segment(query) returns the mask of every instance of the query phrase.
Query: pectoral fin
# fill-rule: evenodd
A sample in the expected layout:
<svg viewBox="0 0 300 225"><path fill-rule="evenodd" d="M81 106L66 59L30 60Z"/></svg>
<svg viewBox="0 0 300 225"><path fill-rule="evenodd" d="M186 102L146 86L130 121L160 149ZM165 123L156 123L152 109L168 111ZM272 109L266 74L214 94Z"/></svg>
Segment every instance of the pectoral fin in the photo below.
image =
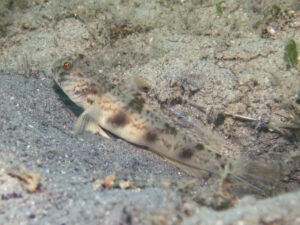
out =
<svg viewBox="0 0 300 225"><path fill-rule="evenodd" d="M93 133L97 133L106 138L110 138L108 134L101 128L97 122L97 117L98 119L100 115L100 111L98 107L92 107L87 110L83 112L77 120L75 124L73 134L77 136L78 135L79 135L85 131L88 131Z"/></svg>
<svg viewBox="0 0 300 225"><path fill-rule="evenodd" d="M85 130L91 132L95 134L96 133L97 133L102 136L109 139L110 137L98 124L91 122L92 123L88 123L86 126Z"/></svg>

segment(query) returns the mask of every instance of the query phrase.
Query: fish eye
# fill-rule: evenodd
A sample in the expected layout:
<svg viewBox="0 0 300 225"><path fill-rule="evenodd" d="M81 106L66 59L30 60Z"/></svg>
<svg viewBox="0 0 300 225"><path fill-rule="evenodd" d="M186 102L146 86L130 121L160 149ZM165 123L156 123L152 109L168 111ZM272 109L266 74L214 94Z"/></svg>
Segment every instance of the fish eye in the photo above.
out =
<svg viewBox="0 0 300 225"><path fill-rule="evenodd" d="M69 70L70 68L70 63L68 62L64 62L62 65L64 69L65 69Z"/></svg>

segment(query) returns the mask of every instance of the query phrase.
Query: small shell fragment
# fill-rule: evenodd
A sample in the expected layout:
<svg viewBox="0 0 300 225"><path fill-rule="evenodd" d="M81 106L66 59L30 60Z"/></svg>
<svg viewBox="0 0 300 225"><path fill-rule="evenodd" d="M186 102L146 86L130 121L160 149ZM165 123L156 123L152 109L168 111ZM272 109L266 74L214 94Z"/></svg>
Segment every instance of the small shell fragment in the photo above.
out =
<svg viewBox="0 0 300 225"><path fill-rule="evenodd" d="M13 171L6 173L12 177L16 178L22 183L25 188L27 192L31 193L35 192L38 188L40 183L40 175L36 173L25 173L15 170L17 171Z"/></svg>

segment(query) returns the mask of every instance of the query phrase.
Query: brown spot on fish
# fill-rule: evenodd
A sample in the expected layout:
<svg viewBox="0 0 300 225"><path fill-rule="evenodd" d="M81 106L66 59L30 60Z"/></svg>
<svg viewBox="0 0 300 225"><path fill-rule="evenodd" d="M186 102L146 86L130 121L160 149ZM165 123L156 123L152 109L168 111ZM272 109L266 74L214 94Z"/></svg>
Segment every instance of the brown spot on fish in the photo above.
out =
<svg viewBox="0 0 300 225"><path fill-rule="evenodd" d="M220 160L222 157L222 155L218 153L216 153L215 156L217 160Z"/></svg>
<svg viewBox="0 0 300 225"><path fill-rule="evenodd" d="M99 92L95 89L90 89L90 93L95 95L96 94Z"/></svg>
<svg viewBox="0 0 300 225"><path fill-rule="evenodd" d="M121 111L116 114L109 118L108 117L108 122L116 126L121 127L122 127L129 123L129 118L128 120L127 114Z"/></svg>
<svg viewBox="0 0 300 225"><path fill-rule="evenodd" d="M145 101L140 95L136 94L134 98L129 102L128 106L135 110L136 111L140 113L142 112L140 111L142 111L144 107Z"/></svg>
<svg viewBox="0 0 300 225"><path fill-rule="evenodd" d="M164 125L166 133L169 134L176 135L177 133L177 132L176 128L172 126L167 123L164 124L166 125Z"/></svg>
<svg viewBox="0 0 300 225"><path fill-rule="evenodd" d="M78 90L73 93L76 95L80 95L86 91L84 90Z"/></svg>
<svg viewBox="0 0 300 225"><path fill-rule="evenodd" d="M207 159L202 159L203 163L205 164L209 162L211 160Z"/></svg>
<svg viewBox="0 0 300 225"><path fill-rule="evenodd" d="M196 146L196 149L199 150L204 150L204 145L200 143L199 142Z"/></svg>
<svg viewBox="0 0 300 225"><path fill-rule="evenodd" d="M189 159L193 156L194 152L192 149L183 149L179 156L182 158L187 159Z"/></svg>
<svg viewBox="0 0 300 225"><path fill-rule="evenodd" d="M91 94L95 95L99 92L95 89L93 88L83 88L79 90L76 90L74 94L79 96L83 96L87 97L86 96Z"/></svg>
<svg viewBox="0 0 300 225"><path fill-rule="evenodd" d="M84 76L84 74L80 72L78 72L77 76L81 78L85 77Z"/></svg>
<svg viewBox="0 0 300 225"><path fill-rule="evenodd" d="M89 98L87 98L87 102L92 105L94 102L95 101Z"/></svg>
<svg viewBox="0 0 300 225"><path fill-rule="evenodd" d="M157 139L157 134L153 132L149 131L147 132L146 132L145 136L145 140L148 142L155 142Z"/></svg>

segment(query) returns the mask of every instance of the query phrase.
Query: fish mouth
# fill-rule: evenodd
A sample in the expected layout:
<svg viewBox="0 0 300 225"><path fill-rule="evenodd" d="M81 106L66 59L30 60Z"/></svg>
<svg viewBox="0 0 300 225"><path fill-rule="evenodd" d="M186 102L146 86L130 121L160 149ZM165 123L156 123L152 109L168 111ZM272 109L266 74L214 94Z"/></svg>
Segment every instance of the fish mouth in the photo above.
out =
<svg viewBox="0 0 300 225"><path fill-rule="evenodd" d="M59 84L61 84L66 81L71 80L69 78L69 74L64 72L61 73L56 76L57 79L56 79Z"/></svg>

